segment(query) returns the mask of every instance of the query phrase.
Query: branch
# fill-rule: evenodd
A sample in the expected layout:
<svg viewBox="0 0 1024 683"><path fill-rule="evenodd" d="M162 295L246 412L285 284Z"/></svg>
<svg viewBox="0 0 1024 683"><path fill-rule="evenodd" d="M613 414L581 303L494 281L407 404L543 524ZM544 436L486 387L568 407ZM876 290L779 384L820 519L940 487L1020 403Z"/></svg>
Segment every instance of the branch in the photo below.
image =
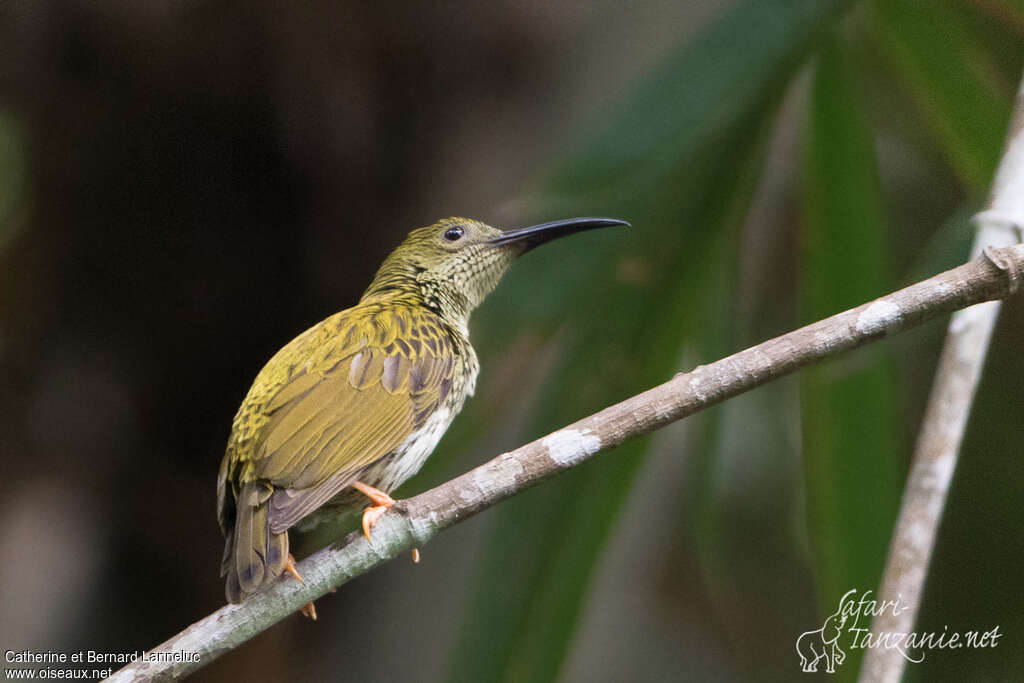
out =
<svg viewBox="0 0 1024 683"><path fill-rule="evenodd" d="M308 557L299 566L305 585L287 578L240 604L225 606L176 635L110 677L109 681L166 680L193 672L336 587L411 548L424 546L436 533L627 440L646 433L811 364L973 304L1010 296L1024 267L1023 245L988 252L986 256L861 306L765 342L708 365L675 376L671 380L494 459L425 493L397 503L374 527L372 544L357 533Z"/></svg>
<svg viewBox="0 0 1024 683"><path fill-rule="evenodd" d="M900 599L904 609L883 611L874 617L871 628L873 634L910 633L914 627L935 541L971 408L1001 303L991 300L956 313L950 322L928 405L916 446L879 593L879 601ZM1022 239L1020 231L1024 223L1024 85L1022 81L1006 147L996 175L987 209L974 217L977 231L972 252L975 257L987 248L1015 244ZM859 681L896 683L901 679L906 660L899 649L869 648L865 655Z"/></svg>

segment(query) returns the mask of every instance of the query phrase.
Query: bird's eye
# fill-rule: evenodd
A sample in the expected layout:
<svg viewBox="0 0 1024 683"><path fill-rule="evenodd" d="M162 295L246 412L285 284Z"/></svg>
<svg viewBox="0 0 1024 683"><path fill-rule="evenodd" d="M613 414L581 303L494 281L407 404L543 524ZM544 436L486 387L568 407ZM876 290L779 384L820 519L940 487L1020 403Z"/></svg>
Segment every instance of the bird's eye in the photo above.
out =
<svg viewBox="0 0 1024 683"><path fill-rule="evenodd" d="M447 229L443 234L443 238L448 241L453 242L459 240L463 236L465 231L462 226L454 226Z"/></svg>

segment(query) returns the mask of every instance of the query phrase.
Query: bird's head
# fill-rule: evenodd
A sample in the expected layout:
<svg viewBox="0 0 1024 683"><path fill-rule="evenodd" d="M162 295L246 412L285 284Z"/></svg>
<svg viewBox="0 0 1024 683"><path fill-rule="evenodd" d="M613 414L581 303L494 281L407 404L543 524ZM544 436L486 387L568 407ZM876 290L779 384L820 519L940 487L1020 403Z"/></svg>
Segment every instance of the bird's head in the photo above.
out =
<svg viewBox="0 0 1024 683"><path fill-rule="evenodd" d="M417 297L422 303L452 322L464 326L470 314L496 286L504 273L517 257L548 241L590 229L629 224L620 220L605 218L576 218L551 222L511 231L503 231L475 220L454 217L443 219L432 225L416 229L386 258L363 297L364 301L372 297L405 296Z"/></svg>

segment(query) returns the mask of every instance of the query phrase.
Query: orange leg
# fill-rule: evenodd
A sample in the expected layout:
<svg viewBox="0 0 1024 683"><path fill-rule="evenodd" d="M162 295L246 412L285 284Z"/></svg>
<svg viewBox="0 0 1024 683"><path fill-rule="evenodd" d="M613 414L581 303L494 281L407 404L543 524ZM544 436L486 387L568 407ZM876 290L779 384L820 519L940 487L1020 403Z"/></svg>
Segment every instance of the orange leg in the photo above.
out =
<svg viewBox="0 0 1024 683"><path fill-rule="evenodd" d="M304 580L297 570L294 560L294 558L289 552L289 558L287 563L284 568L288 572L294 576L299 582L304 584ZM308 602L300 610L303 615L315 621L317 617L315 606L313 602Z"/></svg>
<svg viewBox="0 0 1024 683"><path fill-rule="evenodd" d="M396 502L388 494L364 483L356 481L351 484L352 487L369 497L375 505L365 509L362 519L362 527L366 538L370 541L370 531L376 522Z"/></svg>

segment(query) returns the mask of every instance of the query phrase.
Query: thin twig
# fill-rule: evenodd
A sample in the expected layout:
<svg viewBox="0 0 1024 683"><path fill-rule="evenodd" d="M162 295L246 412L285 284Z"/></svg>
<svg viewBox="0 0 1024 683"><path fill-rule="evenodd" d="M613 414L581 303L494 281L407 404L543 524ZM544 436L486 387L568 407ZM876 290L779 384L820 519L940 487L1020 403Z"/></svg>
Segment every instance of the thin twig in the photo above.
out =
<svg viewBox="0 0 1024 683"><path fill-rule="evenodd" d="M112 681L167 680L195 671L332 589L411 548L424 546L436 533L627 440L652 431L802 367L970 305L1008 296L1016 283L1012 275L1024 268L1024 245L1001 250L861 306L765 342L708 365L676 375L673 379L486 463L423 494L400 502L375 525L372 544L356 533L308 557L299 566L306 584L287 578L239 605L227 605L161 644L108 679Z"/></svg>
<svg viewBox="0 0 1024 683"><path fill-rule="evenodd" d="M957 312L950 322L928 405L919 435L884 573L878 599L882 601L900 599L900 610L883 610L874 617L870 631L876 638L884 634L910 633L914 627L934 545L967 422L1001 303L990 301ZM987 209L973 218L977 228L973 249L974 257L992 247L1004 247L1021 241L1020 227L1024 225L1024 86L1022 82L1004 153L998 169ZM907 660L900 648L868 648L859 676L861 683L895 683L900 680Z"/></svg>

